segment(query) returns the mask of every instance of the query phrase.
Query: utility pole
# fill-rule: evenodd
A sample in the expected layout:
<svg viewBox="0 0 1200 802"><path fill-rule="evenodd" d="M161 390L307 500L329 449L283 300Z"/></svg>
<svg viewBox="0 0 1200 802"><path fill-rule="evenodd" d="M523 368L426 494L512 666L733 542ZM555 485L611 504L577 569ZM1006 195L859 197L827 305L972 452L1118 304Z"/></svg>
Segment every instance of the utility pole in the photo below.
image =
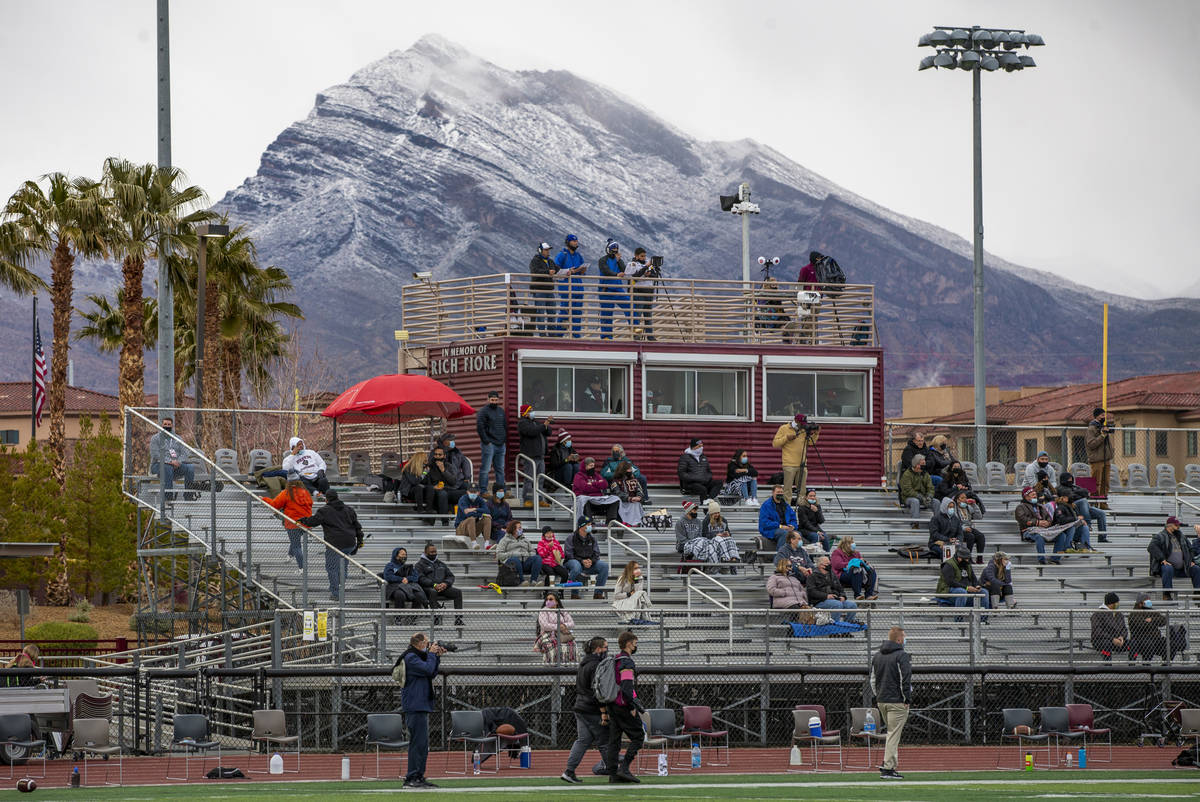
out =
<svg viewBox="0 0 1200 802"><path fill-rule="evenodd" d="M168 266L169 246L169 232L159 232L158 267L158 323L157 362L159 408L166 409L175 407L173 290ZM169 0L157 0L157 95L158 163L159 168L170 167L172 163L171 142L169 15Z"/></svg>

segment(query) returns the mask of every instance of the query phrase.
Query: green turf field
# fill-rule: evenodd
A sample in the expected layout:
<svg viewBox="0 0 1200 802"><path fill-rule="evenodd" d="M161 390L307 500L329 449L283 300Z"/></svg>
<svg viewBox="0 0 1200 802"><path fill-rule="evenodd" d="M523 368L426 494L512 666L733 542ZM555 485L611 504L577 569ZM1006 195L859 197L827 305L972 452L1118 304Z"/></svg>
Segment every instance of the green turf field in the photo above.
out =
<svg viewBox="0 0 1200 802"><path fill-rule="evenodd" d="M440 791L409 791L405 794L471 800L501 800L512 802L553 799L590 800L644 798L663 800L775 800L779 799L896 800L955 800L986 795L988 802L1028 800L1159 799L1200 799L1200 769L1184 769L1168 771L1069 771L946 773L908 773L904 782L881 782L875 774L817 775L747 775L650 777L637 786L613 785L589 776L581 786L570 786L557 780L537 779L438 780ZM248 800L268 793L275 799L366 802L383 794L400 792L400 782L291 782L256 783L195 781L187 785L72 790L40 789L26 799L51 800L125 800L132 802L178 799L197 800ZM15 798L16 790L0 791L0 798Z"/></svg>

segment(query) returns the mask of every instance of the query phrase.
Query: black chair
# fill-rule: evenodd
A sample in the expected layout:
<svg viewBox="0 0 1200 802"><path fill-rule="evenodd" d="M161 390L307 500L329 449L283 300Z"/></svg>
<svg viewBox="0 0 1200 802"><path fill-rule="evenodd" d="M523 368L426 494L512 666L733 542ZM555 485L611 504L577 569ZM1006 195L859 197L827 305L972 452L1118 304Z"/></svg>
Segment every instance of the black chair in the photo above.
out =
<svg viewBox="0 0 1200 802"><path fill-rule="evenodd" d="M481 756L481 773L496 774L499 770L499 738L495 735L487 735L482 711L451 711L451 727L446 739L448 747L457 742L462 743L464 763L462 772L452 771L449 767L449 754L448 752L446 774L467 774L473 751L479 751ZM483 764L482 758L486 755L497 755L497 762L493 768L487 769ZM490 746L490 751L483 749Z"/></svg>
<svg viewBox="0 0 1200 802"><path fill-rule="evenodd" d="M376 752L376 771L373 777L366 775L364 762L362 779L382 779L380 766L381 756L381 749L398 750L406 749L409 743L404 737L404 723L402 714L390 713L383 714L367 714L367 738L364 744L369 747L374 745ZM396 756L400 761L401 769L397 777L403 776L403 761L405 756L401 754Z"/></svg>
<svg viewBox="0 0 1200 802"><path fill-rule="evenodd" d="M676 726L674 710L665 708L646 710L641 716L646 735L643 748L638 755L638 770L642 770L642 760L652 750L658 750L658 754L667 755L668 766L684 770L691 770L690 747L694 737L689 734L680 734ZM672 765L670 759L670 752L673 747L677 753L683 750L686 758Z"/></svg>
<svg viewBox="0 0 1200 802"><path fill-rule="evenodd" d="M1085 733L1073 729L1070 725L1069 714L1066 707L1044 706L1039 709L1039 718L1040 722L1039 733L1048 735L1054 739L1055 747L1055 765L1061 763L1061 746L1064 742L1068 743L1077 742L1083 738Z"/></svg>
<svg viewBox="0 0 1200 802"><path fill-rule="evenodd" d="M27 772L22 776L44 779L46 775L46 747L44 739L34 740L32 736L32 717L27 714L9 714L0 716L0 748L6 748L11 747L25 751L27 760L37 760L33 755L40 750L42 765L42 775L32 775ZM15 760L9 759L10 770L9 779L14 777L14 768Z"/></svg>
<svg viewBox="0 0 1200 802"><path fill-rule="evenodd" d="M202 771L209 752L215 749L217 758L217 766L221 764L221 747L219 742L211 739L208 717L201 714L178 714L173 718L174 732L168 756L168 763L166 769L166 779L190 781L190 758L193 753L201 753L201 771ZM182 747L185 760L185 771L183 777L171 776L171 764L175 747Z"/></svg>
<svg viewBox="0 0 1200 802"><path fill-rule="evenodd" d="M1007 742L1015 742L1018 749L1017 756L1018 762L1017 769L1022 768L1021 760L1027 744L1036 765L1036 751L1044 750L1046 754L1046 767L1050 768L1050 734L1033 731L1033 712L1027 708L1007 708L1002 710L1003 720L1003 728L1001 736L1001 747ZM1002 747L997 762L997 768L1003 768L1001 764L1004 752ZM1018 727L1029 732L1019 732Z"/></svg>

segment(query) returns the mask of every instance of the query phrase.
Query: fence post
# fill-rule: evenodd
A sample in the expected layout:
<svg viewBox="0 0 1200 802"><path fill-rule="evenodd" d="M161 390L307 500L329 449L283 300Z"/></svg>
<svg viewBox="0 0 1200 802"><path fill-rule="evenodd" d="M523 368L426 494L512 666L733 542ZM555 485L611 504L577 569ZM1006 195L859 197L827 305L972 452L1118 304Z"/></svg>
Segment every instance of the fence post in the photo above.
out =
<svg viewBox="0 0 1200 802"><path fill-rule="evenodd" d="M281 623L279 610L274 610L271 622L271 668L282 668ZM272 683L272 705L282 708L282 678L274 677Z"/></svg>
<svg viewBox="0 0 1200 802"><path fill-rule="evenodd" d="M252 505L254 500L247 496L246 503L246 519L245 552L246 561L245 576L249 579L254 576L253 545L253 527L252 523L253 513Z"/></svg>
<svg viewBox="0 0 1200 802"><path fill-rule="evenodd" d="M136 753L142 734L142 712L143 708L140 703L141 695L142 678L140 666L140 654L135 653L133 659L133 672L131 685L133 698L131 708L133 712L133 748Z"/></svg>
<svg viewBox="0 0 1200 802"><path fill-rule="evenodd" d="M214 469L211 473L211 478L208 489L209 495L210 518L211 540L211 553L214 558L218 556L217 543L218 539L217 532L216 499L215 492L217 474Z"/></svg>
<svg viewBox="0 0 1200 802"><path fill-rule="evenodd" d="M310 557L308 545L309 545L309 533L301 528L301 547L304 565L303 572L303 582L301 590L301 602L304 609L308 610L308 591L309 579Z"/></svg>
<svg viewBox="0 0 1200 802"><path fill-rule="evenodd" d="M768 730L768 723L770 708L770 683L768 674L763 674L760 683L760 746L767 746Z"/></svg>
<svg viewBox="0 0 1200 802"><path fill-rule="evenodd" d="M1068 610L1068 664L1073 668L1075 663L1073 627L1074 621L1074 611L1069 609Z"/></svg>

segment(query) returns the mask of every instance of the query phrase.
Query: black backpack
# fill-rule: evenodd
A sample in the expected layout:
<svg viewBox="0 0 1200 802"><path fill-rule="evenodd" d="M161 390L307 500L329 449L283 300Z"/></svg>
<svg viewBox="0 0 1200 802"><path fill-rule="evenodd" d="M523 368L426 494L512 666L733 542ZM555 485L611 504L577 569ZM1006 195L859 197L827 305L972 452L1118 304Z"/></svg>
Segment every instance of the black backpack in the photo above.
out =
<svg viewBox="0 0 1200 802"><path fill-rule="evenodd" d="M496 584L502 587L515 587L519 585L520 581L516 570L510 565L506 563L499 563Z"/></svg>
<svg viewBox="0 0 1200 802"><path fill-rule="evenodd" d="M818 283L824 285L841 285L846 283L846 277L844 272L836 260L829 256L823 256L814 266Z"/></svg>
<svg viewBox="0 0 1200 802"><path fill-rule="evenodd" d="M1178 767L1193 767L1197 766L1197 750L1193 747L1181 751L1170 765Z"/></svg>

